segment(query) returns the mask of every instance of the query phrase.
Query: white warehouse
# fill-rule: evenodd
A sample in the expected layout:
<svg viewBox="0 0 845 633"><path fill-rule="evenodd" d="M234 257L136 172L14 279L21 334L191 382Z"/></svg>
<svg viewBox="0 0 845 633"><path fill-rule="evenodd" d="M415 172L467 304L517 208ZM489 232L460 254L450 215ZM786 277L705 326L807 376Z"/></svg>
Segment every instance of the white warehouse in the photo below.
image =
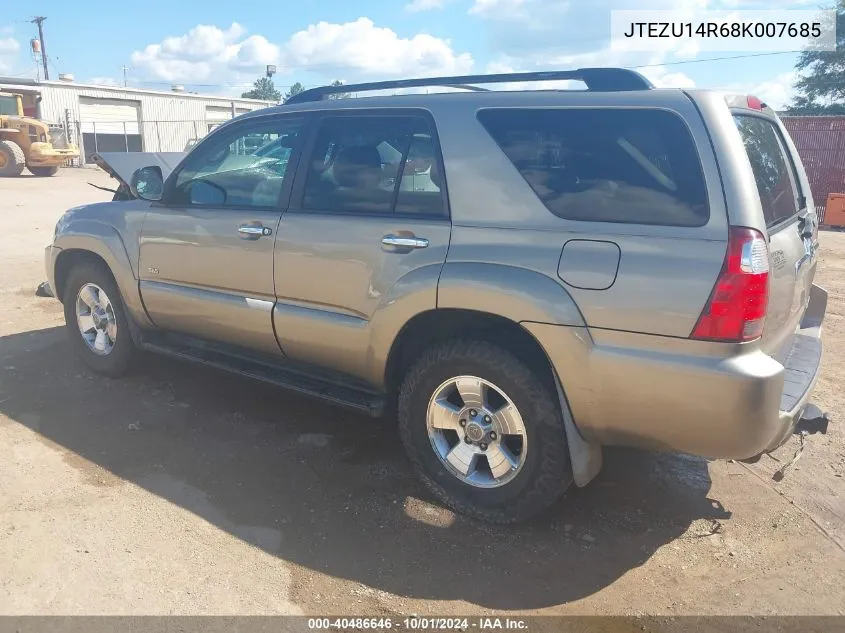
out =
<svg viewBox="0 0 845 633"><path fill-rule="evenodd" d="M79 145L83 162L88 162L95 152L131 152L135 151L164 152L183 151L218 125L234 116L275 104L266 101L205 95L185 92L182 86L174 86L172 91L160 91L76 83L67 75L61 81L39 81L0 77L0 91L23 94L25 115L39 118L49 123L58 123L64 127L69 140Z"/></svg>

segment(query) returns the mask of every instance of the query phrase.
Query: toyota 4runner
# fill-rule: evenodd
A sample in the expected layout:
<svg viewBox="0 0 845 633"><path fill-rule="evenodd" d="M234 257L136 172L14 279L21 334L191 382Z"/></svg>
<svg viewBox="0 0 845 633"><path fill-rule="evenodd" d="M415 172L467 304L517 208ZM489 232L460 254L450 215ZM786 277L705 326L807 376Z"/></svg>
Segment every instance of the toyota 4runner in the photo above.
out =
<svg viewBox="0 0 845 633"><path fill-rule="evenodd" d="M818 221L800 157L776 114L757 98L700 90L658 89L632 70L602 68L560 72L406 80L308 90L279 106L239 116L210 133L164 178L158 166L139 168L128 183L134 199L71 208L59 221L45 256L49 283L63 305L71 342L91 370L113 378L125 372L139 350L149 350L248 375L363 412L398 417L401 438L414 467L433 494L453 510L502 524L527 518L550 506L572 482L585 486L601 467L601 445L627 445L720 458L750 459L773 450L788 438L804 410L819 371L826 292L814 284ZM483 84L543 80L580 80L586 90L488 91ZM335 94L419 88L450 85L453 92L331 99Z"/></svg>

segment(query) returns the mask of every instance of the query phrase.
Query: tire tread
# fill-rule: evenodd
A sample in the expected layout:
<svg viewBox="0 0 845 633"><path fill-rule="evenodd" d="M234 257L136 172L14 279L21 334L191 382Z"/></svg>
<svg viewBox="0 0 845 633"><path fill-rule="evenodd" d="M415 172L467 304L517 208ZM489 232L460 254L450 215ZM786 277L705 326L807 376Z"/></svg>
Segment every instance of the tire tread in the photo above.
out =
<svg viewBox="0 0 845 633"><path fill-rule="evenodd" d="M529 368L510 353L486 341L467 339L454 339L437 345L423 353L408 371L401 386L398 401L400 435L413 466L428 490L440 501L455 511L488 523L507 524L523 521L544 511L562 495L572 481L572 475L567 444L559 405L539 378ZM486 367L494 368L505 375L535 406L535 423L546 428L553 445L544 447L538 474L520 497L510 506L491 507L468 502L451 493L432 478L426 469L420 451L430 447L418 447L412 435L413 425L412 396L430 370L444 364L467 359Z"/></svg>
<svg viewBox="0 0 845 633"><path fill-rule="evenodd" d="M0 152L3 152L11 161L7 163L5 167L0 170L0 176L5 177L12 177L21 175L24 169L26 161L26 157L20 145L10 140L0 140Z"/></svg>
<svg viewBox="0 0 845 633"><path fill-rule="evenodd" d="M75 265L69 272L65 286L64 309L67 332L75 351L92 371L111 378L121 377L130 371L137 352L131 336L127 315L121 295L111 272L108 268L95 262L84 261ZM114 309L117 321L118 335L114 348L108 356L96 356L87 346L80 335L76 322L75 306L78 290L85 283L93 283L104 289L108 295Z"/></svg>

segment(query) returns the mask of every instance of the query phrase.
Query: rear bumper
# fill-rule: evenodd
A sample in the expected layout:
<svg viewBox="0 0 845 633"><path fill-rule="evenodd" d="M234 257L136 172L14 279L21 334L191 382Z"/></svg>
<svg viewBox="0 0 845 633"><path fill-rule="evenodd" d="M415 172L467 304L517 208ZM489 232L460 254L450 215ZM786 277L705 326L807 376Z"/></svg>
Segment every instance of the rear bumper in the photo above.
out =
<svg viewBox="0 0 845 633"><path fill-rule="evenodd" d="M746 459L775 448L789 437L809 399L819 373L822 350L820 335L828 295L821 287L813 286L809 305L791 351L782 364L760 350L744 351L743 346L735 347L736 354L726 357L710 344L626 333L603 333L594 341L585 328L572 328L532 323L523 324L545 349L559 376L579 431L588 442L634 446L720 458Z"/></svg>
<svg viewBox="0 0 845 633"><path fill-rule="evenodd" d="M794 430L811 396L820 372L823 347L821 336L821 328L827 308L827 292L819 286L813 285L810 292L810 300L799 330L796 334L792 347L784 362L784 384L779 407L779 419L780 431L773 441L767 446L766 451L773 450L785 442Z"/></svg>

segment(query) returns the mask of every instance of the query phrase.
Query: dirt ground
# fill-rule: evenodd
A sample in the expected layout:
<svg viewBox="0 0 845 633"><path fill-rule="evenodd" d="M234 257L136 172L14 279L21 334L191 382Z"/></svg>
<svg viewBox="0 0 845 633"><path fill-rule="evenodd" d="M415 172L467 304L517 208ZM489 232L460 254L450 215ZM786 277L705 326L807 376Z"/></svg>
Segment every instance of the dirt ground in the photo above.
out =
<svg viewBox="0 0 845 633"><path fill-rule="evenodd" d="M480 614L493 612L608 614L845 614L845 388L845 233L823 232L819 282L831 291L825 329L826 358L815 401L834 418L828 435L809 436L803 458L781 484L771 480L780 463L767 456L755 465L607 448L604 471L588 488L571 490L551 515L517 528L491 528L456 517L432 502L410 472L393 428L246 380L159 358L148 358L133 376L115 382L93 376L71 358L58 301L33 296L44 278L43 252L58 217L68 207L111 197L86 183L109 184L109 178L97 170L67 169L52 179L25 177L0 182L0 614ZM795 437L774 456L787 461L799 443Z"/></svg>

